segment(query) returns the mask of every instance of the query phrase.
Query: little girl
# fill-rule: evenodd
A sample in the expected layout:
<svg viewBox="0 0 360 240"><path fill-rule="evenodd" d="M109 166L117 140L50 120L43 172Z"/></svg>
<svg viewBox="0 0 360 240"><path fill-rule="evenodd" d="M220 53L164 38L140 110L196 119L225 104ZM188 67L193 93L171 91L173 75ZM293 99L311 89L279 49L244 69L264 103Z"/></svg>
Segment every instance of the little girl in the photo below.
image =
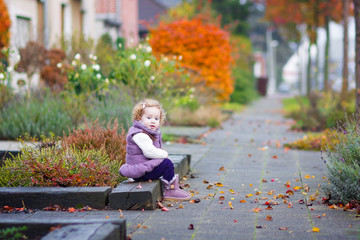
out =
<svg viewBox="0 0 360 240"><path fill-rule="evenodd" d="M160 179L163 185L164 200L181 201L185 201L190 199L190 195L179 188L178 174L174 175L174 165L171 160L168 159L168 154L165 150L161 149L162 143L159 127L165 120L165 113L158 101L150 99L145 99L134 106L132 113L133 126L129 129L127 137L126 156L126 163L120 167L119 171L122 176L132 178L136 181L144 181Z"/></svg>

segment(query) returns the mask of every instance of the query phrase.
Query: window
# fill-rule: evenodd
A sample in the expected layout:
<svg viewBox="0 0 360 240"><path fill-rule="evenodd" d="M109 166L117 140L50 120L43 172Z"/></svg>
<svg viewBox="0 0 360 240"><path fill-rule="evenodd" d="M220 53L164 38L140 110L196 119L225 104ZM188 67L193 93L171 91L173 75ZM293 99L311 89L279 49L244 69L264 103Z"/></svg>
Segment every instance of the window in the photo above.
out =
<svg viewBox="0 0 360 240"><path fill-rule="evenodd" d="M29 18L18 16L16 18L16 29L17 27L16 36L17 36L16 43L18 48L24 48L31 38L31 19Z"/></svg>

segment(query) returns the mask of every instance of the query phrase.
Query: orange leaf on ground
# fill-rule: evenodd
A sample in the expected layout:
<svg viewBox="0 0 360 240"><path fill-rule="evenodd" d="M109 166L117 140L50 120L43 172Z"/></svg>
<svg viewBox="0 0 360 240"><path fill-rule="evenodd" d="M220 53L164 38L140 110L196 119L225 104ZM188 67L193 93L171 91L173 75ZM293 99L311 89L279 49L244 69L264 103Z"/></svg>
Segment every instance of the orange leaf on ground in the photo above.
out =
<svg viewBox="0 0 360 240"><path fill-rule="evenodd" d="M233 205L232 207L232 202L230 201L229 200L228 204L231 209L234 209Z"/></svg>
<svg viewBox="0 0 360 240"><path fill-rule="evenodd" d="M304 178L310 179L312 177L309 175L305 175Z"/></svg>
<svg viewBox="0 0 360 240"><path fill-rule="evenodd" d="M279 230L281 230L285 231L289 228L285 227L280 227Z"/></svg>
<svg viewBox="0 0 360 240"><path fill-rule="evenodd" d="M317 227L313 227L312 232L320 232L320 229Z"/></svg>
<svg viewBox="0 0 360 240"><path fill-rule="evenodd" d="M269 215L267 215L266 221L272 221L274 219Z"/></svg>
<svg viewBox="0 0 360 240"><path fill-rule="evenodd" d="M259 213L257 212L262 211L262 209L255 207L257 208L252 209L251 211L252 211L256 213Z"/></svg>
<svg viewBox="0 0 360 240"><path fill-rule="evenodd" d="M219 169L219 171L225 171L227 170L223 167L225 166L221 166Z"/></svg>
<svg viewBox="0 0 360 240"><path fill-rule="evenodd" d="M223 184L220 182L219 182L215 184L219 187L223 187Z"/></svg>
<svg viewBox="0 0 360 240"><path fill-rule="evenodd" d="M68 210L69 213L74 213L75 211L76 210L72 207L68 208Z"/></svg>
<svg viewBox="0 0 360 240"><path fill-rule="evenodd" d="M271 158L275 159L279 158L275 155Z"/></svg>
<svg viewBox="0 0 360 240"><path fill-rule="evenodd" d="M240 203L245 203L247 201L245 200L240 200Z"/></svg>

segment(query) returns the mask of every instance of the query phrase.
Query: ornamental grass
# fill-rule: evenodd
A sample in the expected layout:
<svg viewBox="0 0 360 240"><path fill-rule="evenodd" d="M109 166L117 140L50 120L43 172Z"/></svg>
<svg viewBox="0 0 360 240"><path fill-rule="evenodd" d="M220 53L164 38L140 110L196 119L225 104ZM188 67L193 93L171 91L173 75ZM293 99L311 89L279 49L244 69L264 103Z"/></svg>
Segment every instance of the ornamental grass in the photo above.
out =
<svg viewBox="0 0 360 240"><path fill-rule="evenodd" d="M359 185L360 174L360 124L354 120L348 120L343 124L338 126L334 136L340 141L336 145L326 148L326 156L322 157L327 167L327 179L329 180L328 184L324 184L322 188L329 197L330 202L337 203L360 203L360 183Z"/></svg>

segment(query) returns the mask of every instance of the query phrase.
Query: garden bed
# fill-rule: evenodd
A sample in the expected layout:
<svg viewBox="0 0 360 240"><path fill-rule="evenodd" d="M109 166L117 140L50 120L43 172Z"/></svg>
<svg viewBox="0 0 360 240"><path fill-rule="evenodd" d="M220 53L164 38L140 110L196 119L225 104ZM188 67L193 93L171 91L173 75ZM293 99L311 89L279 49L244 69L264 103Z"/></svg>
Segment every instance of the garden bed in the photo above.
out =
<svg viewBox="0 0 360 240"><path fill-rule="evenodd" d="M162 193L160 181L142 182L143 189L137 189L138 183L134 182L123 182L113 189L110 187L0 187L0 206L22 207L39 209L47 207L51 205L60 205L63 207L80 207L89 206L96 209L103 209L108 206L113 209L155 209L157 200L161 199ZM173 154L168 157L174 162L175 168L175 172L181 177L185 175L190 169L191 155L181 155Z"/></svg>

